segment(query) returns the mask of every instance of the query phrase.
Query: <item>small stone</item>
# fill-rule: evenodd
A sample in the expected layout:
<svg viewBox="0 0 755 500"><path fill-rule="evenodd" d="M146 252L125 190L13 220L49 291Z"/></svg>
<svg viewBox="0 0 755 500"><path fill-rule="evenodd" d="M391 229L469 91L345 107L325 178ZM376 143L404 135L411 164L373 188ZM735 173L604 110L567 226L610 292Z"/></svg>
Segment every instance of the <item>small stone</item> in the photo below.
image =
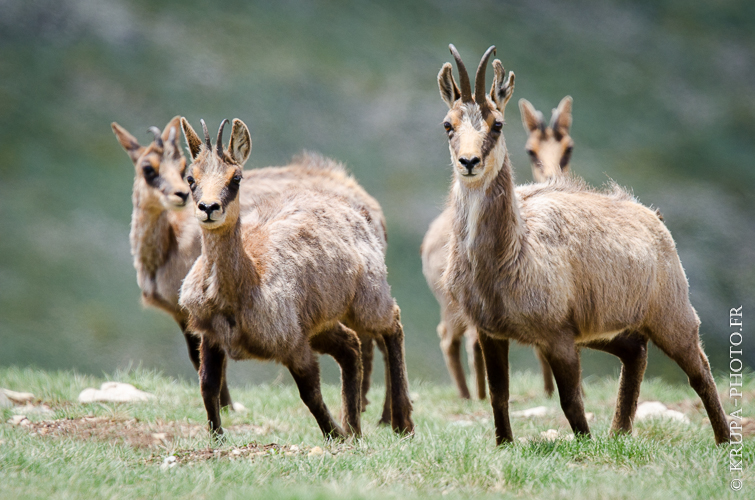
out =
<svg viewBox="0 0 755 500"><path fill-rule="evenodd" d="M167 433L161 432L157 433L152 433L151 435L154 440L159 441L163 441L167 440Z"/></svg>
<svg viewBox="0 0 755 500"><path fill-rule="evenodd" d="M651 418L664 418L674 420L682 423L689 424L690 422L689 418L684 414L678 411L668 409L663 403L656 401L652 401L648 402L644 402L638 406L635 416L635 420L639 421Z"/></svg>
<svg viewBox="0 0 755 500"><path fill-rule="evenodd" d="M26 426L30 425L30 421L27 419L25 415L15 415L10 419L9 418L8 423L15 426Z"/></svg>
<svg viewBox="0 0 755 500"><path fill-rule="evenodd" d="M37 406L33 406L35 405L28 403L23 406L18 406L13 409L15 414L37 415L42 416L52 416L55 412L46 405L42 404Z"/></svg>
<svg viewBox="0 0 755 500"><path fill-rule="evenodd" d="M241 450L240 450L236 448L231 451L232 454L237 456L242 454Z"/></svg>
<svg viewBox="0 0 755 500"><path fill-rule="evenodd" d="M241 403L237 402L233 402L232 407L233 411L241 413L245 413L249 410Z"/></svg>
<svg viewBox="0 0 755 500"><path fill-rule="evenodd" d="M291 452L296 452L300 451L300 448L296 445L291 445L289 449L290 449Z"/></svg>
<svg viewBox="0 0 755 500"><path fill-rule="evenodd" d="M174 467L177 465L177 459L176 457L171 455L171 456L166 457L161 465L161 469L164 470Z"/></svg>
<svg viewBox="0 0 755 500"><path fill-rule="evenodd" d="M119 382L107 382L102 384L100 389L88 388L83 390L78 397L79 403L108 402L132 402L147 401L156 397L152 394L136 389L133 385Z"/></svg>
<svg viewBox="0 0 755 500"><path fill-rule="evenodd" d="M308 456L320 456L324 454L324 450L319 446L315 446L309 451Z"/></svg>
<svg viewBox="0 0 755 500"><path fill-rule="evenodd" d="M595 418L595 414L591 412L589 412L585 414L585 415L587 422L592 422Z"/></svg>
<svg viewBox="0 0 755 500"><path fill-rule="evenodd" d="M559 435L558 431L554 429L549 429L546 431L544 431L540 433L541 437L548 441L554 441L558 439Z"/></svg>
<svg viewBox="0 0 755 500"><path fill-rule="evenodd" d="M545 406L536 407L520 411L516 411L511 413L511 417L523 417L527 418L538 417L543 417L550 413L550 409Z"/></svg>
<svg viewBox="0 0 755 500"><path fill-rule="evenodd" d="M24 404L32 402L36 399L34 394L26 392L19 392L13 391L6 389L1 389L0 391L10 400L16 404Z"/></svg>

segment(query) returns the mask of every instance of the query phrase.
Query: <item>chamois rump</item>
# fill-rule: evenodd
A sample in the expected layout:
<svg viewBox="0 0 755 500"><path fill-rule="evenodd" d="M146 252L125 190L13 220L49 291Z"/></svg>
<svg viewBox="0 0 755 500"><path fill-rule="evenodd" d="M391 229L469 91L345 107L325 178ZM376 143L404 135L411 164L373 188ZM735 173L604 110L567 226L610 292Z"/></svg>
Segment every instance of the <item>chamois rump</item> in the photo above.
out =
<svg viewBox="0 0 755 500"><path fill-rule="evenodd" d="M414 430L404 360L403 334L399 309L392 297L386 279L383 245L372 227L367 207L358 208L344 198L312 189L292 189L278 198L265 200L253 211L242 215L239 194L243 166L251 151L251 138L244 122L234 118L230 142L225 150L222 143L223 121L213 148L204 123L205 142L201 140L184 118L181 124L193 161L187 177L201 229L202 252L183 281L179 302L189 313L189 327L201 334L200 386L212 434L222 434L218 400L227 358L275 360L290 369L301 396L326 438L360 434L362 368L357 330L385 339L391 382L391 414L393 430L400 433ZM319 366L316 352L332 355L341 367L343 428L334 421L321 397Z"/></svg>
<svg viewBox="0 0 755 500"><path fill-rule="evenodd" d="M437 327L441 347L447 366L461 398L469 399L470 395L461 361L460 348L462 338L466 338L466 348L470 370L473 375L477 398L485 399L485 369L476 329L461 311L459 305L447 297L441 283L448 256L448 244L451 238L453 215L452 207L448 206L430 225L421 247L423 275L441 307L441 320ZM528 136L525 148L530 158L532 173L535 182L544 182L550 178L568 172L574 143L569 134L572 121L571 112L572 98L566 95L552 112L550 123L546 125L542 115L525 98L519 101L523 124ZM544 390L547 396L551 397L554 391L553 375L549 365L538 349L534 349L540 363L543 376ZM510 71L508 79L501 90L501 114L513 93L514 85L514 74ZM503 74L503 68L495 69Z"/></svg>
<svg viewBox="0 0 755 500"><path fill-rule="evenodd" d="M477 328L489 383L497 444L513 441L508 412L509 386L508 350L510 339L538 347L550 365L557 384L561 406L575 434L589 436L581 393L578 344L600 349L618 356L623 363L611 433L630 432L647 358L647 340L651 340L687 373L690 384L704 403L717 443L729 442L728 426L699 337L699 319L689 300L688 284L671 234L656 214L616 186L607 193L597 192L571 176L559 176L543 184L534 184L515 190L513 173L503 135L502 99L503 73L496 71L491 95L485 93L485 70L494 46L487 49L477 69L474 96L466 70L456 49L450 45L461 81L458 87L453 78L450 64L445 63L438 76L441 96L449 109L445 121L454 176L449 198L453 213L453 228L443 286ZM627 329L640 335L619 335Z"/></svg>

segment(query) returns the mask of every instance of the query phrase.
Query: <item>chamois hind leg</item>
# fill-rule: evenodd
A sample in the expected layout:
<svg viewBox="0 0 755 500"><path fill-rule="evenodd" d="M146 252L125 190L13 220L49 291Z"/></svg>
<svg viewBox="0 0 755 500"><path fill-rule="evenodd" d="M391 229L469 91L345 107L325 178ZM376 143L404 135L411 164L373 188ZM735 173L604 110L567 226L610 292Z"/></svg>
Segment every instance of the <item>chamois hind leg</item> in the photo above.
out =
<svg viewBox="0 0 755 500"><path fill-rule="evenodd" d="M361 346L361 358L363 371L362 374L361 401L361 411L364 412L369 402L367 396L371 383L371 377L373 368L374 352L374 339L369 335L358 333Z"/></svg>
<svg viewBox="0 0 755 500"><path fill-rule="evenodd" d="M647 363L647 338L638 332L626 331L608 341L595 341L584 345L590 348L603 351L619 357L622 363L616 407L610 431L612 435L623 433L631 434L634 416L636 411L640 389Z"/></svg>
<svg viewBox="0 0 755 500"><path fill-rule="evenodd" d="M496 445L513 442L513 435L510 424L509 415L509 364L508 360L509 346L509 341L492 337L485 332L478 330L480 347L484 358L484 363L487 373L491 404L493 412L496 438Z"/></svg>
<svg viewBox="0 0 755 500"><path fill-rule="evenodd" d="M361 415L361 401L362 371L360 347L360 342L356 333L339 323L329 330L320 333L310 340L310 344L316 351L331 355L339 365L341 370L342 404L342 427L349 434L357 436L361 435L360 419Z"/></svg>
<svg viewBox="0 0 755 500"><path fill-rule="evenodd" d="M670 326L663 332L660 328L648 329L650 339L665 353L678 364L687 375L691 386L702 400L713 429L716 444L728 443L730 439L730 431L726 419L711 372L708 360L699 342L699 322L695 314L694 321L689 320L687 325L678 325Z"/></svg>
<svg viewBox="0 0 755 500"><path fill-rule="evenodd" d="M302 350L289 366L287 366L297 385L301 398L316 420L325 438L345 438L343 431L332 417L323 400L320 388L320 374L319 363L311 349L307 348Z"/></svg>
<svg viewBox="0 0 755 500"><path fill-rule="evenodd" d="M181 322L181 328L186 341L190 358L195 369L199 373L200 365L200 349L201 337L188 331L184 322ZM227 382L224 368L223 379L220 394L220 405L221 409L227 408L232 411L233 405L229 390L227 386Z"/></svg>
<svg viewBox="0 0 755 500"><path fill-rule="evenodd" d="M553 372L559 394L561 407L572 429L576 436L590 436L590 431L587 422L582 398L580 361L578 349L573 342L572 334L563 334L553 344L540 347L542 353L548 362Z"/></svg>
<svg viewBox="0 0 755 500"><path fill-rule="evenodd" d="M393 309L393 320L390 329L380 333L384 339L390 376L391 408L391 422L393 430L400 434L413 432L414 424L411 418L412 406L409 394L404 352L404 334L400 319L400 308L394 304Z"/></svg>
<svg viewBox="0 0 755 500"><path fill-rule="evenodd" d="M537 357L540 363L543 378L544 390L548 398L552 397L555 387L554 389L553 373L550 366L548 362L544 356L541 352L539 348L535 347L534 350Z"/></svg>
<svg viewBox="0 0 755 500"><path fill-rule="evenodd" d="M486 381L484 360L476 328L472 326L468 326L465 333L466 341L466 348L470 370L473 378L473 383L476 389L477 398L483 401L486 397Z"/></svg>
<svg viewBox="0 0 755 500"><path fill-rule="evenodd" d="M466 382L466 378L461 361L461 339L463 332L454 322L448 321L441 321L437 328L438 334L440 337L440 344L448 370L457 388L459 395L462 399L470 399L470 393Z"/></svg>
<svg viewBox="0 0 755 500"><path fill-rule="evenodd" d="M378 421L378 425L391 425L391 388L390 371L385 343L384 339L381 337L375 337L375 344L382 354L385 366L384 369L384 374L386 391L383 408L380 420Z"/></svg>
<svg viewBox="0 0 755 500"><path fill-rule="evenodd" d="M221 426L220 411L220 394L224 376L225 377L226 355L223 349L213 345L203 337L200 347L200 364L199 373L200 387L206 411L209 424L209 429L213 437L219 436L223 434L223 430Z"/></svg>

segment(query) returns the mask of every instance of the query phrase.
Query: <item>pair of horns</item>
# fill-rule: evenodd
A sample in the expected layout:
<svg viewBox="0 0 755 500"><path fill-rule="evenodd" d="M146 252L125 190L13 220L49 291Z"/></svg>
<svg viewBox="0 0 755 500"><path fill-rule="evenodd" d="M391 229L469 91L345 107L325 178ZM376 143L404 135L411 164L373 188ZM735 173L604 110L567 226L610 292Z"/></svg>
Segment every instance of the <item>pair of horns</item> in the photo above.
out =
<svg viewBox="0 0 755 500"><path fill-rule="evenodd" d="M224 119L220 124L217 136L216 143L216 151L219 157L223 157L223 151L222 138L225 125L230 121L228 119ZM208 129L204 120L200 119L201 124L203 129L205 139L205 143L208 149L212 148L209 134Z"/></svg>
<svg viewBox="0 0 755 500"><path fill-rule="evenodd" d="M478 66L475 78L475 86L474 101L483 109L487 109L486 102L485 81L486 69L490 55L495 54L496 50L495 46L490 46L484 54ZM462 102L473 102L469 76L458 52L454 45L450 43L449 48L455 60L460 79L461 93Z"/></svg>
<svg viewBox="0 0 755 500"><path fill-rule="evenodd" d="M163 148L164 144L162 138L162 133L158 127L153 126L148 129L149 133L150 131L154 136L154 141L158 147ZM169 143L173 143L176 138L176 127L171 127L168 140Z"/></svg>

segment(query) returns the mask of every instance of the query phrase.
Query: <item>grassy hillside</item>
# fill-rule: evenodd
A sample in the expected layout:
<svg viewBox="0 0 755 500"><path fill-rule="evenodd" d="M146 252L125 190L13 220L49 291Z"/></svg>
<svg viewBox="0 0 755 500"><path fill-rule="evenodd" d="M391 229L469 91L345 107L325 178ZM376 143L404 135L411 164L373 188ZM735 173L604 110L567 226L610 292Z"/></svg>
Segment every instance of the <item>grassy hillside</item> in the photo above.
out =
<svg viewBox="0 0 755 500"><path fill-rule="evenodd" d="M22 427L0 422L0 496L4 498L276 498L280 499L401 498L463 498L624 499L691 499L748 498L755 480L755 428L745 440L743 473L734 475L728 471L728 447L715 448L711 429L692 390L673 386L656 379L643 384L640 401L659 400L689 416L689 425L667 420L647 420L636 423L634 437L607 438L617 386L616 379L585 384L586 410L594 414L592 440L575 440L556 402L543 398L538 378L520 372L512 378L512 411L543 405L550 409L548 416L535 418L511 417L516 444L495 449L488 402L458 400L450 386L416 383L412 387L417 428L414 437L401 439L385 428L375 428L380 405L370 405L365 415L362 440L327 444L292 386L270 385L231 387L236 399L248 407L247 412L223 416L228 441L212 451L204 424L204 413L197 386L144 370L118 372L107 378L127 382L158 396L153 402L124 404L77 404L76 397L84 387L99 387L102 379L65 372L1 369L0 387L33 392L53 413L35 416L29 408L14 411L27 414L29 422ZM338 413L339 398L337 386L326 386L323 393L332 412ZM745 389L745 408L754 408L755 380L749 375ZM744 480L743 491L733 492L728 484L736 476ZM540 434L551 429L559 434L555 441ZM1 410L4 422L12 417L14 410Z"/></svg>
<svg viewBox="0 0 755 500"><path fill-rule="evenodd" d="M165 315L141 308L127 241L133 169L108 127L114 119L146 141L148 125L163 126L175 114L184 114L195 124L203 117L214 129L222 118L241 117L251 128L254 145L249 167L282 164L305 147L344 161L364 186L382 203L388 218L390 283L404 314L409 374L425 380L447 380L435 332L439 309L422 278L418 250L424 231L443 205L450 175L447 147L440 122L446 109L437 92L436 73L449 58L447 43L454 42L471 67L489 44L497 44L499 59L518 76L504 131L520 183L531 180L516 101L523 96L547 114L566 93L574 96L573 170L597 186L611 178L633 189L640 201L660 208L675 239L691 285L691 298L703 321L702 334L715 371L727 370L728 308L744 305L745 317L755 310L755 211L753 204L755 142L755 3L747 1L695 2L581 1L567 5L550 0L522 5L496 1L456 3L437 0L414 2L321 1L225 2L118 0L0 0L0 318L0 365L34 366L98 374L136 361L178 376L193 377L178 328ZM271 381L281 373L270 365L246 363L231 366L234 382ZM617 374L618 362L604 355L584 353L586 375ZM678 382L685 379L676 367L654 351L648 373ZM527 348L512 353L515 369L536 368L536 361ZM327 364L327 380L337 380L335 365ZM755 351L747 350L745 361L755 367Z"/></svg>

